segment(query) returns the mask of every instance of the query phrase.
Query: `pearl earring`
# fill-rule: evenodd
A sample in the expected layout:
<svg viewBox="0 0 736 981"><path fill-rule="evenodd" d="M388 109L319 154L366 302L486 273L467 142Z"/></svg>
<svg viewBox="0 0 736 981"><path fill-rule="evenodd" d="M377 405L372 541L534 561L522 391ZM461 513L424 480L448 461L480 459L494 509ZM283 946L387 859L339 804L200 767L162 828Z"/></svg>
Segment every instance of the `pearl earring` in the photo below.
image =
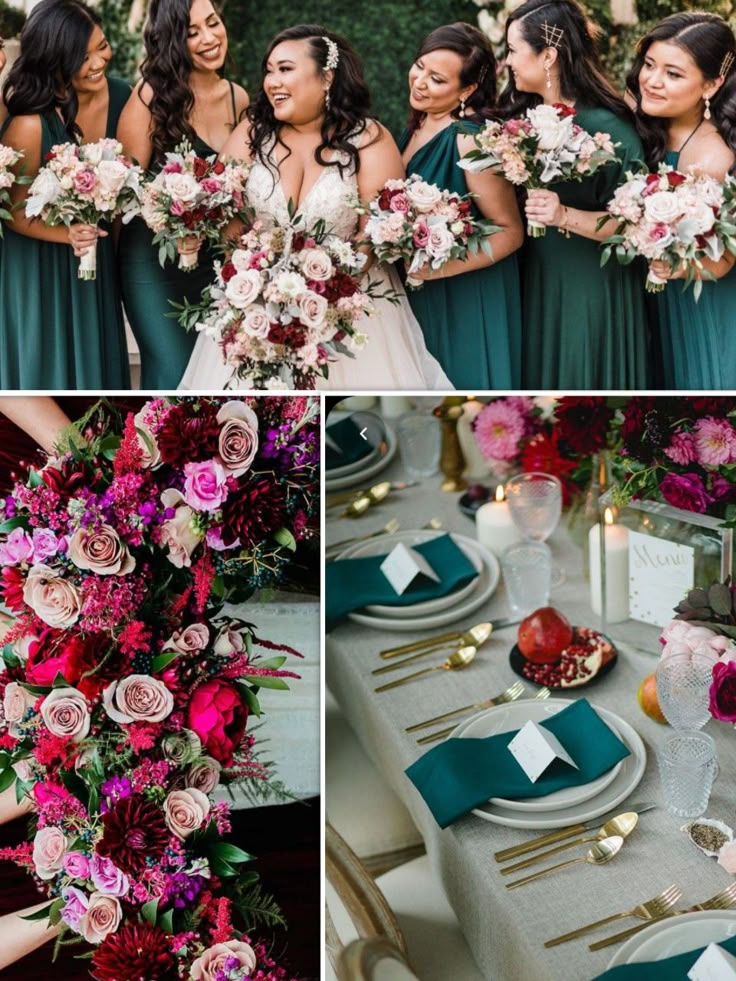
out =
<svg viewBox="0 0 736 981"><path fill-rule="evenodd" d="M552 88L551 76L549 67L545 65L546 84L547 90Z"/></svg>
<svg viewBox="0 0 736 981"><path fill-rule="evenodd" d="M459 112L458 114L460 118L464 118L465 116L465 99L461 99L460 107Z"/></svg>
<svg viewBox="0 0 736 981"><path fill-rule="evenodd" d="M711 119L710 98L706 96L705 98L705 102L704 119L709 120Z"/></svg>

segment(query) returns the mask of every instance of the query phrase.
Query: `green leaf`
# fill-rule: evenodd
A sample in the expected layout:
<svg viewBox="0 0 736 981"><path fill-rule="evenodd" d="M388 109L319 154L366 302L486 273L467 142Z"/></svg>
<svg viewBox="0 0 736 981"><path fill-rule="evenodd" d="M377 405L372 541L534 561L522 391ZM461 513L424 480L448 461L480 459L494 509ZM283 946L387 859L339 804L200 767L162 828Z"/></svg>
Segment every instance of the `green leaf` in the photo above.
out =
<svg viewBox="0 0 736 981"><path fill-rule="evenodd" d="M65 905L65 901L63 898L59 898L52 903L48 916L50 924L54 926L58 925L61 920L61 912Z"/></svg>
<svg viewBox="0 0 736 981"><path fill-rule="evenodd" d="M66 680L61 672L57 672L52 683L52 689L65 688L70 687L69 682Z"/></svg>
<svg viewBox="0 0 736 981"><path fill-rule="evenodd" d="M158 925L162 930L168 934L174 934L173 919L173 909L169 909L158 918Z"/></svg>
<svg viewBox="0 0 736 981"><path fill-rule="evenodd" d="M255 691L254 690L244 685L240 685L237 687L247 703L250 713L259 718L261 717L261 708Z"/></svg>
<svg viewBox="0 0 736 981"><path fill-rule="evenodd" d="M179 655L179 651L166 651L154 658L151 667L151 673L154 674L162 670L170 664Z"/></svg>
<svg viewBox="0 0 736 981"><path fill-rule="evenodd" d="M269 676L253 676L245 675L240 679L262 688L278 690L289 690L289 686L285 680L281 678Z"/></svg>
<svg viewBox="0 0 736 981"><path fill-rule="evenodd" d="M159 899L155 899L144 904L141 908L141 914L144 920L154 926L156 925L157 914L159 902Z"/></svg>
<svg viewBox="0 0 736 981"><path fill-rule="evenodd" d="M28 921L38 921L46 918L54 903L50 903L33 913L25 916L20 916L21 919Z"/></svg>
<svg viewBox="0 0 736 981"><path fill-rule="evenodd" d="M43 482L43 481L38 471L32 468L29 472L28 482L30 487L34 489L40 486Z"/></svg>
<svg viewBox="0 0 736 981"><path fill-rule="evenodd" d="M17 667L21 665L21 659L13 652L12 645L8 644L3 648L2 654L2 658L7 668L12 668Z"/></svg>
<svg viewBox="0 0 736 981"><path fill-rule="evenodd" d="M282 527L275 532L273 536L276 542L285 547L291 551L295 551L297 546L296 540L291 532L286 527Z"/></svg>
<svg viewBox="0 0 736 981"><path fill-rule="evenodd" d="M277 670L287 661L287 655L282 655L258 662L258 667L263 668Z"/></svg>
<svg viewBox="0 0 736 981"><path fill-rule="evenodd" d="M17 775L12 768L8 768L0 773L0 792L2 792L9 788L15 781L17 779Z"/></svg>
<svg viewBox="0 0 736 981"><path fill-rule="evenodd" d="M216 856L212 856L209 860L210 867L213 873L221 877L228 877L235 876L239 873L232 865Z"/></svg>
<svg viewBox="0 0 736 981"><path fill-rule="evenodd" d="M19 527L27 527L27 519L23 516L15 516L6 520L0 524L0 534L6 534Z"/></svg>
<svg viewBox="0 0 736 981"><path fill-rule="evenodd" d="M16 801L19 805L25 797L30 797L33 784L24 782L17 778L15 786Z"/></svg>
<svg viewBox="0 0 736 981"><path fill-rule="evenodd" d="M210 846L209 853L230 863L235 864L251 861L254 857L240 848L228 842L221 841Z"/></svg>

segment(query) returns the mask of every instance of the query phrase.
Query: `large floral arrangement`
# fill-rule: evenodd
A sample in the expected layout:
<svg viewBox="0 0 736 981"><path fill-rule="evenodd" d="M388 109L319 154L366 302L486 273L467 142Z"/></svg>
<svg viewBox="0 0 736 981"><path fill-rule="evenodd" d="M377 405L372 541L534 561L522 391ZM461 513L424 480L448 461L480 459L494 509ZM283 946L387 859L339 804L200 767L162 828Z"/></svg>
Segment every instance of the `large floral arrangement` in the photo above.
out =
<svg viewBox="0 0 736 981"><path fill-rule="evenodd" d="M489 237L501 229L488 220L476 218L472 212L471 195L460 195L426 182L416 173L404 180L390 179L367 207L368 219L365 230L368 242L380 262L392 263L402 259L407 265L407 286L421 287L423 281L411 275L427 264L432 271L440 270L451 259L466 259L469 253L475 255L481 249L492 256Z"/></svg>
<svg viewBox="0 0 736 981"><path fill-rule="evenodd" d="M96 142L85 144L66 143L53 146L46 156L46 162L31 184L25 208L28 217L41 217L47 225L70 224L78 222L95 225L102 221L109 222L122 214L124 222L131 220L139 210L141 169L122 154L122 145L114 139L106 138ZM92 247L81 257L78 273L80 279L92 280L96 279L96 247Z"/></svg>
<svg viewBox="0 0 736 981"><path fill-rule="evenodd" d="M324 221L308 229L296 215L289 226L268 226L257 221L241 235L238 245L224 263L215 263L216 282L204 291L199 305L186 304L179 320L185 327L206 333L220 346L224 362L251 388L314 388L317 377L328 377L328 360L360 350L368 338L358 330L357 323L373 310L371 298L378 295L373 285L360 279L365 257L349 243L329 233Z"/></svg>
<svg viewBox="0 0 736 981"><path fill-rule="evenodd" d="M192 237L218 245L222 229L232 218L245 216L244 194L249 168L246 164L220 160L216 156L206 157L199 156L185 140L172 152L166 154L166 162L158 173L143 185L141 200L141 215L148 226L155 234L153 242L159 246L159 262L163 266L167 258L172 262L177 256L177 244L180 239ZM198 267L198 252L178 254L178 268L188 271Z"/></svg>
<svg viewBox="0 0 736 981"><path fill-rule="evenodd" d="M282 668L290 649L258 637L252 625L222 614L222 602L241 573L228 568L227 552L240 553L235 570L272 564L271 556L298 538L314 534L314 518L301 508L318 469L315 404L307 399L187 399L154 399L127 420L122 436L106 431L29 474L5 501L0 554L3 602L18 618L4 641L3 733L0 739L0 787L34 799L36 816L32 841L2 854L29 869L46 888L51 902L39 914L60 927L63 942L83 940L95 946L91 972L98 981L286 977L261 944L249 942L242 934L260 916L277 923L279 911L242 867L252 857L224 837L230 829L227 804L212 801L219 782L265 783L270 777L246 724L258 713L259 688L286 688L294 673ZM268 560L256 555L268 540Z"/></svg>
<svg viewBox="0 0 736 981"><path fill-rule="evenodd" d="M606 262L613 253L620 263L628 264L638 255L650 260L664 260L674 269L684 263L687 267L685 286L694 282L694 296L697 301L702 290L702 278L714 278L703 266L703 259L719 261L727 249L736 253L736 227L719 217L721 212L733 207L733 185L725 186L707 175L690 173L686 175L662 164L656 174L626 174L626 180L616 191L606 207L618 224L615 233L606 240L602 262ZM646 280L646 290L659 293L667 283L650 270Z"/></svg>
<svg viewBox="0 0 736 981"><path fill-rule="evenodd" d="M475 172L492 168L513 184L532 189L543 188L554 182L581 181L615 159L615 148L609 135L598 132L592 135L574 121L575 110L563 104L542 105L526 110L525 116L501 122L489 121L474 137L476 147L458 161L458 165L464 169ZM546 225L529 221L527 230L533 238L545 235Z"/></svg>

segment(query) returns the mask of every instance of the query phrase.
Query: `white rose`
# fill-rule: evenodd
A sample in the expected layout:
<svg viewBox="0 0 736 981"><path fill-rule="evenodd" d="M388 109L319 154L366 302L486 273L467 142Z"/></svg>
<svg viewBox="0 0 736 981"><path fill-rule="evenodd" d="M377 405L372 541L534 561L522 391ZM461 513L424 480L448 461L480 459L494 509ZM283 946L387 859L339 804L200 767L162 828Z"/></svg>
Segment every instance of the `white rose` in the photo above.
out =
<svg viewBox="0 0 736 981"><path fill-rule="evenodd" d="M316 281L328 281L333 274L333 265L330 257L327 253L320 249L307 249L301 254L302 270L306 279Z"/></svg>
<svg viewBox="0 0 736 981"><path fill-rule="evenodd" d="M407 183L406 194L412 206L420 213L426 213L432 210L441 199L442 195L441 190L435 185L423 181Z"/></svg>
<svg viewBox="0 0 736 981"><path fill-rule="evenodd" d="M61 192L61 184L55 175L47 170L41 170L31 186L25 208L26 213L28 217L39 217L45 207L56 202Z"/></svg>
<svg viewBox="0 0 736 981"><path fill-rule="evenodd" d="M198 183L191 175L183 173L168 173L163 176L163 187L166 194L185 205L192 204L196 201L200 191Z"/></svg>
<svg viewBox="0 0 736 981"><path fill-rule="evenodd" d="M262 286L262 276L257 270L247 270L238 273L229 280L226 286L225 293L227 299L235 307L243 310L253 303L260 294Z"/></svg>
<svg viewBox="0 0 736 981"><path fill-rule="evenodd" d="M688 208L687 213L677 226L677 235L684 240L689 241L699 235L703 235L712 229L716 219L712 208L703 201L696 201L693 208Z"/></svg>
<svg viewBox="0 0 736 981"><path fill-rule="evenodd" d="M304 326L308 328L319 327L324 321L329 305L327 300L324 296L308 291L299 297L298 301L299 313L299 318Z"/></svg>
<svg viewBox="0 0 736 981"><path fill-rule="evenodd" d="M681 216L681 204L674 193L663 191L658 191L646 198L644 206L645 215L651 222L669 224Z"/></svg>
<svg viewBox="0 0 736 981"><path fill-rule="evenodd" d="M117 197L126 183L128 175L128 167L116 160L102 160L97 169L98 184L95 190L96 201L102 206L99 199L101 198L108 202L110 208L114 207Z"/></svg>
<svg viewBox="0 0 736 981"><path fill-rule="evenodd" d="M428 240L425 248L428 255L434 259L446 259L455 242L454 236L444 223L439 223L430 227Z"/></svg>
<svg viewBox="0 0 736 981"><path fill-rule="evenodd" d="M527 111L527 115L538 135L540 149L545 151L558 149L573 137L573 124L572 117L561 119L558 115L557 111L552 105L542 105Z"/></svg>
<svg viewBox="0 0 736 981"><path fill-rule="evenodd" d="M252 305L245 310L245 314L240 328L248 335L253 337L266 338L270 330L271 320L264 307L257 305Z"/></svg>
<svg viewBox="0 0 736 981"><path fill-rule="evenodd" d="M293 272L284 272L279 275L274 284L277 290L286 298L295 298L306 289L306 283L304 277L297 273Z"/></svg>
<svg viewBox="0 0 736 981"><path fill-rule="evenodd" d="M103 160L104 146L101 141L96 143L85 144L82 153L82 159L94 166L98 165Z"/></svg>
<svg viewBox="0 0 736 981"><path fill-rule="evenodd" d="M235 267L240 272L244 272L249 270L252 256L252 252L241 249L235 249L231 255L230 260Z"/></svg>

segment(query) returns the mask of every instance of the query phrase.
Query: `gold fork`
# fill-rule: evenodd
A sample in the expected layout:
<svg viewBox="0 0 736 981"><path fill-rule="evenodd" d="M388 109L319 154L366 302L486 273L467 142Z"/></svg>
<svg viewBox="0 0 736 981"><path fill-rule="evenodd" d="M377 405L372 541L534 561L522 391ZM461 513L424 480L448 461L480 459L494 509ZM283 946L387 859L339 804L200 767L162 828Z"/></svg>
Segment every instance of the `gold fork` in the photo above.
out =
<svg viewBox="0 0 736 981"><path fill-rule="evenodd" d="M395 518L391 518L384 527L375 532L360 536L355 536L335 542L329 543L326 547L326 551L331 552L355 543L363 541L386 534L395 534L400 528L400 522Z"/></svg>
<svg viewBox="0 0 736 981"><path fill-rule="evenodd" d="M418 744L423 745L447 736L455 729L454 725L417 739ZM551 693L549 689L545 687L537 692L532 698L536 700L543 700L549 697ZM491 700L491 705L496 705L515 700L519 697L518 695L513 698L504 699L502 703L500 697L495 702Z"/></svg>
<svg viewBox="0 0 736 981"><path fill-rule="evenodd" d="M489 699L447 712L424 721L412 725L405 728L405 732L410 733L437 723L457 715L476 709L491 707L511 701L519 697L525 690L522 681L516 681L513 685L497 696Z"/></svg>
<svg viewBox="0 0 736 981"><path fill-rule="evenodd" d="M732 883L729 887L702 903L694 905L684 910L672 911L667 913L652 920L616 934L589 946L590 950L595 951L627 939L653 923L688 913L706 910L712 910L729 909L736 905L736 883Z"/></svg>
<svg viewBox="0 0 736 981"><path fill-rule="evenodd" d="M669 910L682 897L682 889L673 884L652 899L637 905L632 909L612 915L591 923L545 942L544 947L552 947L568 941L606 924L631 916L650 921L661 916Z"/></svg>

